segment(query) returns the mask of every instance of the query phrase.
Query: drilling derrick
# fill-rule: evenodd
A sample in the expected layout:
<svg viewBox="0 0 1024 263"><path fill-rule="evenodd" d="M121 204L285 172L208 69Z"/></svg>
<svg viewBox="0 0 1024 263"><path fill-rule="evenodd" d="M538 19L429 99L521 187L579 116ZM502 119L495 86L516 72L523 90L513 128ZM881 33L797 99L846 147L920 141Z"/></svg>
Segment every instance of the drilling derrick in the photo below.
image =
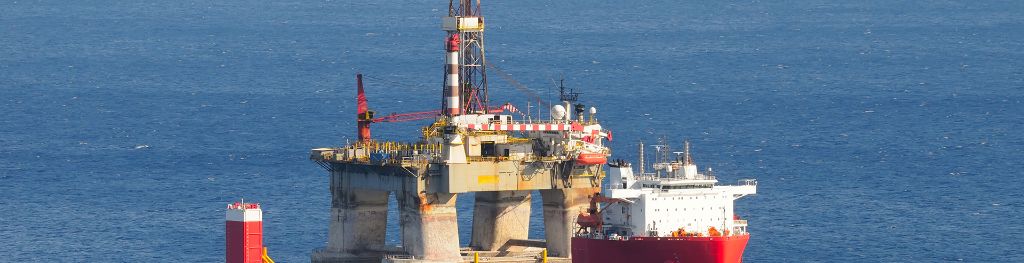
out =
<svg viewBox="0 0 1024 263"><path fill-rule="evenodd" d="M455 68L446 67L446 89L453 84L457 84L460 104L464 113L486 113L488 109L488 100L486 70L486 62L484 48L484 19L480 11L480 1L464 0L450 0L448 16L443 18L442 27L447 36L446 49L450 52L457 52ZM444 103L446 108L451 108L447 99ZM453 54L449 53L448 60L452 59ZM450 79L453 75L457 78L457 81ZM453 94L447 90L445 94ZM449 66L454 64L448 62ZM458 73L452 75L453 71Z"/></svg>
<svg viewBox="0 0 1024 263"><path fill-rule="evenodd" d="M404 257L433 262L462 262L470 251L500 255L514 255L530 248L542 248L552 257L568 258L576 215L587 208L591 195L599 192L610 150L604 144L612 135L595 119L596 109L591 107L587 119L584 104L575 104L578 93L569 101L554 103L547 118L516 119L523 116L511 103L489 108L488 99L483 38L484 22L478 1L450 1L448 15L441 18L445 58L440 110L395 114L375 118L367 105L361 79L357 78L357 121L358 141L345 146L313 149L310 158L330 173L332 204L327 247L315 250L311 262L379 262ZM432 118L435 122L422 128L421 140L413 142L388 141L370 137L370 123L393 122ZM457 219L456 211L456 195L475 192L470 248L460 248ZM543 212L546 242L528 241L531 194L538 190L544 203ZM401 246L389 247L384 244L390 193L396 197L401 229Z"/></svg>

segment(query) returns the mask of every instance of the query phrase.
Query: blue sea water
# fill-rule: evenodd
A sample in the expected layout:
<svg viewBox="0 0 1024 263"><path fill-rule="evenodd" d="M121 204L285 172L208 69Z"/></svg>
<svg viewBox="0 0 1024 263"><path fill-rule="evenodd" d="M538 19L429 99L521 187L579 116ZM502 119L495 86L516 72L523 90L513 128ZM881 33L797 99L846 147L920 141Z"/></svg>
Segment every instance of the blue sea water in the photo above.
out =
<svg viewBox="0 0 1024 263"><path fill-rule="evenodd" d="M678 145L690 138L699 164L712 167L723 181L758 178L760 194L738 201L738 213L750 220L752 234L745 262L1022 262L1024 160L1024 1L577 1L521 1L485 1L488 59L538 93L552 95L552 80L565 76L567 84L583 90L585 103L598 107L598 117L615 133L614 157L635 160L635 142L665 136ZM447 11L444 1L209 1L9 0L0 2L0 262L222 262L224 204L242 199L264 203L266 244L278 262L306 262L311 249L325 245L329 202L327 173L307 160L310 148L341 145L354 136L353 74L366 73L370 106L383 113L435 109L440 98L443 56L439 18ZM525 98L499 77L490 76L493 101L525 104ZM375 125L375 136L414 139L419 123ZM461 242L468 242L472 198L460 196ZM531 237L543 238L539 216L534 216Z"/></svg>

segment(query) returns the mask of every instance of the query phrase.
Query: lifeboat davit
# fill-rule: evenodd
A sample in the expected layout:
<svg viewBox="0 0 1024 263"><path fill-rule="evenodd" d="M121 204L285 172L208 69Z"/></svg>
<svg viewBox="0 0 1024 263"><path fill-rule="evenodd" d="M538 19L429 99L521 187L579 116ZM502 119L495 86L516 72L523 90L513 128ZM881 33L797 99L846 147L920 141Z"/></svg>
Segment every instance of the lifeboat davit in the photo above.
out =
<svg viewBox="0 0 1024 263"><path fill-rule="evenodd" d="M607 163L607 156L602 153L580 153L576 159L576 163L582 165L598 165Z"/></svg>

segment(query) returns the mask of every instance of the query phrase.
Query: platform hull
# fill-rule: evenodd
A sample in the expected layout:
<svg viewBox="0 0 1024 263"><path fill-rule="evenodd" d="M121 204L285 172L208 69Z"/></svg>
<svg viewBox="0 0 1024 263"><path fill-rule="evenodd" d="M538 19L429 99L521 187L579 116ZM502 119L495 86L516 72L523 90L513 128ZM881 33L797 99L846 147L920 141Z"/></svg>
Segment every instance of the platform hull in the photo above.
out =
<svg viewBox="0 0 1024 263"><path fill-rule="evenodd" d="M749 239L749 235L725 237L680 237L676 238L668 237L654 238L650 237L634 238L627 240L613 240L593 239L576 237L572 239L572 262L577 263L620 262L648 263L736 263L741 262L744 249Z"/></svg>

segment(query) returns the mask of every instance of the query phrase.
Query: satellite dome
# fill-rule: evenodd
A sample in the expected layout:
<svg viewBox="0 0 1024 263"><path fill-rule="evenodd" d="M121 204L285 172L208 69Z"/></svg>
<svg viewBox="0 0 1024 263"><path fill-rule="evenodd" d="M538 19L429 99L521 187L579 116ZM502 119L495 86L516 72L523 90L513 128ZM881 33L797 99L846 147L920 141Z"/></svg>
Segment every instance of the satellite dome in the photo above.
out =
<svg viewBox="0 0 1024 263"><path fill-rule="evenodd" d="M551 108L550 113L553 119L558 120L563 120L566 115L566 108L561 105L556 105Z"/></svg>

